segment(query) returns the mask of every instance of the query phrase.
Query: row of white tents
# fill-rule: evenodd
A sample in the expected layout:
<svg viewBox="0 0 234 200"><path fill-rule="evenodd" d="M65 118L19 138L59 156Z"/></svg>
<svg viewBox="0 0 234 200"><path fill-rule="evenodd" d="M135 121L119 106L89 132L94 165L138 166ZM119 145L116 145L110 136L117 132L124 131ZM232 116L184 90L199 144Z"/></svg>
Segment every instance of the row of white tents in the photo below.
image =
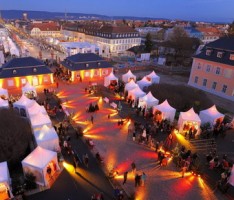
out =
<svg viewBox="0 0 234 200"><path fill-rule="evenodd" d="M48 166L51 170L52 174L56 172L59 168L57 157L57 153L60 149L59 143L59 139L57 134L48 115L44 106L40 106L36 101L28 98L23 94L20 99L13 104L14 109L19 111L21 115L28 118L30 122L32 130L37 146L37 148L26 157L22 162L23 169L24 173L33 173L36 177L36 183L40 185L47 186L49 182L51 174L47 173Z"/></svg>
<svg viewBox="0 0 234 200"><path fill-rule="evenodd" d="M127 99L133 101L132 107L137 106L143 108L148 109L152 108L152 111L154 115L158 110L161 114L162 119L167 119L173 122L176 113L176 109L171 106L170 105L167 100L158 105L159 100L154 97L151 92L146 93L141 90L145 87L147 87L153 83L159 83L159 78L154 71L150 74L146 76L141 80L136 82L136 76L129 70L127 73L122 75L122 80L126 83L125 86L124 91L128 93ZM193 108L192 108L186 112L181 112L179 118L178 123L179 131L182 132L185 124L192 124L197 127L200 127L201 124L210 123L211 125L215 124L217 120L223 121L224 115L218 111L215 105L210 108L205 110L200 111L199 115L195 113ZM108 79L110 81L113 80L118 81L117 76L116 78L112 72L105 80L105 86L109 85Z"/></svg>
<svg viewBox="0 0 234 200"><path fill-rule="evenodd" d="M143 77L141 80L137 81L138 86L142 89L145 87L147 87L153 84L158 84L160 82L160 78L153 70L151 73ZM132 81L136 82L136 75L134 75L130 69L127 73L122 75L122 81L127 84L128 83ZM118 82L118 78L112 73L109 74L109 75L104 78L104 86L107 87L111 84L112 81L114 81Z"/></svg>

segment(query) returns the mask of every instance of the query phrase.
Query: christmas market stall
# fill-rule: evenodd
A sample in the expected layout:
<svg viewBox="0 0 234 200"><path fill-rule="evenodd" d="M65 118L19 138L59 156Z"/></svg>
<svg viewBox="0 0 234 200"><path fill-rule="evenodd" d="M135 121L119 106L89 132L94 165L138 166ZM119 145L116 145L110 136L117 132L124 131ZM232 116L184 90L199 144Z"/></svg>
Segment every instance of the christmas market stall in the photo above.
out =
<svg viewBox="0 0 234 200"><path fill-rule="evenodd" d="M191 109L186 112L180 112L179 121L178 119L178 124L179 132L186 135L187 134L192 134L194 137L197 136L195 135L200 133L200 128L201 120L198 115L198 113L197 115L192 107Z"/></svg>
<svg viewBox="0 0 234 200"><path fill-rule="evenodd" d="M221 123L223 120L225 115L224 115L218 111L215 105L213 105L213 106L205 110L200 111L199 116L201 120L201 124L209 123L212 126L216 124L217 123Z"/></svg>
<svg viewBox="0 0 234 200"><path fill-rule="evenodd" d="M59 139L57 134L54 128L55 127L48 127L47 125L43 125L41 129L37 130L34 131L34 134L37 145L48 150L55 151L57 151L56 152L60 150L59 143Z"/></svg>
<svg viewBox="0 0 234 200"><path fill-rule="evenodd" d="M39 146L33 151L22 161L23 171L25 176L28 174L33 174L36 178L35 182L39 185L45 186L49 186L50 181L53 179L53 175L59 170L59 167L57 157L57 153L53 151L47 150Z"/></svg>
<svg viewBox="0 0 234 200"><path fill-rule="evenodd" d="M166 99L165 101L160 104L153 107L153 112L154 118L156 121L160 121L166 119L170 121L171 122L175 121L174 120L175 115L176 111L176 109L170 106L170 105Z"/></svg>
<svg viewBox="0 0 234 200"><path fill-rule="evenodd" d="M0 199L4 200L5 199L11 199L13 196L10 189L10 178L7 162L1 162L0 165Z"/></svg>
<svg viewBox="0 0 234 200"><path fill-rule="evenodd" d="M127 73L122 75L122 81L125 83L127 83L131 81L131 80L136 81L136 76L130 71L132 70L128 70L128 72Z"/></svg>

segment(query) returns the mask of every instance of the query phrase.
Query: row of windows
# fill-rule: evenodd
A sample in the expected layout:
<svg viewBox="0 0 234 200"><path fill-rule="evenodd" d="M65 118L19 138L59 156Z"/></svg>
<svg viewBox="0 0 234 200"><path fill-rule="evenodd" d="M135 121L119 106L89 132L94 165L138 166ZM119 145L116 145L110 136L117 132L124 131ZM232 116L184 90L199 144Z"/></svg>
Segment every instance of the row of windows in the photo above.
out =
<svg viewBox="0 0 234 200"><path fill-rule="evenodd" d="M227 85L224 84L221 91L224 93L226 93L227 89ZM213 82L211 88L211 89L216 90L217 84L217 82ZM207 85L207 81L208 83L207 79L203 79L202 86L206 87ZM194 82L195 83L197 84L199 79L196 75Z"/></svg>
<svg viewBox="0 0 234 200"><path fill-rule="evenodd" d="M120 44L123 43L121 44L126 43L136 43L140 42L141 39L124 39L126 40L122 39L124 40L113 40L113 44Z"/></svg>
<svg viewBox="0 0 234 200"><path fill-rule="evenodd" d="M14 79L11 79L7 81L8 88L9 87L17 86L15 84L15 83ZM32 81L32 85L38 85L39 84L38 79L37 77L33 77ZM21 78L21 85L25 85L27 83L27 79L25 78ZM48 83L49 81L49 77L48 76L44 76L43 79L44 83Z"/></svg>
<svg viewBox="0 0 234 200"><path fill-rule="evenodd" d="M221 68L220 67L216 67L215 74L219 75L221 71ZM206 68L206 72L210 72L212 68L212 66L211 65L207 65ZM201 69L202 67L201 63L198 63L197 68L197 69Z"/></svg>

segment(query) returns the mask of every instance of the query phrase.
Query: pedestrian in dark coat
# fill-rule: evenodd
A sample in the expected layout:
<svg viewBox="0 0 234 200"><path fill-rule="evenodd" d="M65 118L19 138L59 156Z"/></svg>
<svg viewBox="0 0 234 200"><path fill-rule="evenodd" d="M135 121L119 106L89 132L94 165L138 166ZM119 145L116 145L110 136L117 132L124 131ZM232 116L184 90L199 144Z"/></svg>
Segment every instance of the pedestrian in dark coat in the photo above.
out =
<svg viewBox="0 0 234 200"><path fill-rule="evenodd" d="M124 174L124 178L123 185L126 183L127 179L128 172L126 171Z"/></svg>

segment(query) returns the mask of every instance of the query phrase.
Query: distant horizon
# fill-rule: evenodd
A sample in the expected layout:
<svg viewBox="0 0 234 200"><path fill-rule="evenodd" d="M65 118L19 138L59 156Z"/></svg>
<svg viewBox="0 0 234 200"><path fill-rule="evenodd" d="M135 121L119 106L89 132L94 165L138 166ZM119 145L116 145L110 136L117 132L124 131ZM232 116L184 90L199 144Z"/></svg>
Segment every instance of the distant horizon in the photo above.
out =
<svg viewBox="0 0 234 200"><path fill-rule="evenodd" d="M78 0L42 0L38 1L30 0L22 0L18 1L12 0L8 0L0 3L0 10L44 11L45 12L77 13L92 14L103 15L112 17L117 16L127 16L151 18L179 19L189 21L219 22L226 23L231 23L234 19L234 14L233 10L234 6L234 0L165 0L120 0L116 1L104 0L92 0L88 1Z"/></svg>
<svg viewBox="0 0 234 200"><path fill-rule="evenodd" d="M233 22L234 20L234 19L229 21L210 21L204 20L188 19L176 18L158 17L143 16L125 15L114 15L112 16L104 14L94 13L76 12L66 12L66 14L78 14L93 15L97 15L109 17L122 17L123 20L125 18L123 17L138 18L143 18L156 19L169 20L173 21L174 20L186 21L195 22L215 23L225 23L229 24ZM33 12L43 12L54 13L58 13L65 14L65 12L60 11L56 11L40 10L22 9L2 9L4 10L0 10L0 12L9 11L13 11L28 12L26 11ZM28 16L29 18L30 20L30 16ZM4 19L4 16L3 17Z"/></svg>

